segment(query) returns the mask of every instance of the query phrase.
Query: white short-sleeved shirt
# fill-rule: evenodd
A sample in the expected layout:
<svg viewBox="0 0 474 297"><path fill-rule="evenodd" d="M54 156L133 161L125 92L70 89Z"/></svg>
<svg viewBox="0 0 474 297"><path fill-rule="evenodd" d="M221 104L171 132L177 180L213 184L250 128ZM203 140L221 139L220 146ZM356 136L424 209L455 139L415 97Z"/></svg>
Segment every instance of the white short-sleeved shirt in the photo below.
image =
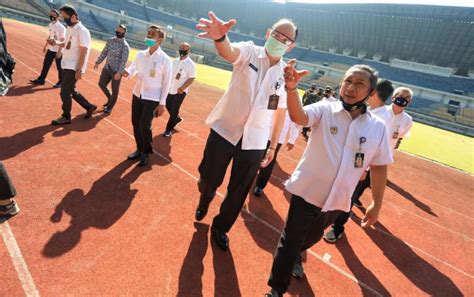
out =
<svg viewBox="0 0 474 297"><path fill-rule="evenodd" d="M285 188L291 193L301 197L306 201L326 211L338 210L349 211L351 197L360 177L369 165L386 165L393 162L384 123L370 112L366 112L354 119L343 107L341 102L334 102L322 101L317 103L309 105L304 108L309 117L308 125L312 130L307 147L301 158L297 167L287 183ZM355 167L355 153L364 153L364 162L360 169Z"/></svg>
<svg viewBox="0 0 474 297"><path fill-rule="evenodd" d="M283 60L271 67L265 49L250 42L242 42L232 44L240 48L240 55L235 62L231 80L227 90L208 117L206 124L226 140L236 146L242 138L242 150L265 150L270 133L274 110L268 109L270 95L275 94L279 96L277 108L286 108L286 93L284 89L283 69L286 65Z"/></svg>
<svg viewBox="0 0 474 297"><path fill-rule="evenodd" d="M190 78L196 78L196 67L194 62L188 56L186 59L182 60L178 58L172 61L172 84L170 94L177 94L180 87ZM184 90L185 94L189 92L190 86ZM180 79L175 79L178 77Z"/></svg>
<svg viewBox="0 0 474 297"><path fill-rule="evenodd" d="M159 101L161 105L165 105L167 96L171 87L172 63L170 57L159 47L152 55L148 49L138 52L136 58L126 70L132 78L136 75L137 79L133 91L134 95L144 100Z"/></svg>
<svg viewBox="0 0 474 297"><path fill-rule="evenodd" d="M413 122L412 117L404 111L396 116L394 113L391 105L389 106L387 106L387 112L391 115L392 119L389 127L388 128L388 135L392 152L392 154L395 149L395 147L399 139L404 138L409 138Z"/></svg>
<svg viewBox="0 0 474 297"><path fill-rule="evenodd" d="M63 53L61 65L63 69L74 70L76 72L80 56L80 47L87 47L87 51L81 71L82 73L86 72L89 55L90 51L91 41L91 36L89 31L81 22L77 22L73 27L67 27L66 35L65 40L65 45L62 52Z"/></svg>
<svg viewBox="0 0 474 297"><path fill-rule="evenodd" d="M340 100L332 96L329 97L324 99L330 102L336 102Z"/></svg>
<svg viewBox="0 0 474 297"><path fill-rule="evenodd" d="M66 27L58 21L54 21L56 22L50 22L48 26L48 39L58 41L58 42L65 38L66 32ZM48 45L47 48L50 51L54 52L58 52L59 50L59 46L56 46Z"/></svg>
<svg viewBox="0 0 474 297"><path fill-rule="evenodd" d="M299 135L299 131L302 127L291 121L288 111L286 111L285 120L279 138L279 143L284 145L288 137L288 143L293 144L295 143ZM271 140L271 135L269 135L269 140Z"/></svg>

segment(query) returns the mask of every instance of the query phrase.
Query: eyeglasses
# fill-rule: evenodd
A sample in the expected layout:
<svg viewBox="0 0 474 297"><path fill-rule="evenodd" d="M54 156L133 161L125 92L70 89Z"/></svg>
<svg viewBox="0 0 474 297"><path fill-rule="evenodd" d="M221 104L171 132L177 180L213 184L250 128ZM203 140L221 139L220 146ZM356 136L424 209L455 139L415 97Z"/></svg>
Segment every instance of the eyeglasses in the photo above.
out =
<svg viewBox="0 0 474 297"><path fill-rule="evenodd" d="M293 40L284 34L276 30L274 30L271 32L271 36L280 42L288 46L292 45L294 42L294 40Z"/></svg>

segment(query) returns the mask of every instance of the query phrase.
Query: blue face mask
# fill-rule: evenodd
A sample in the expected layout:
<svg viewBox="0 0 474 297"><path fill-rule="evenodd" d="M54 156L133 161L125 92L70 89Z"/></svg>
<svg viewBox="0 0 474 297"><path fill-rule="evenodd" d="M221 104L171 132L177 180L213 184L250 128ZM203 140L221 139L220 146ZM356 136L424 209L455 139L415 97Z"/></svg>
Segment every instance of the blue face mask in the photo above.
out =
<svg viewBox="0 0 474 297"><path fill-rule="evenodd" d="M147 47L151 47L156 46L156 42L157 44L156 40L148 38L145 38L145 42L147 46Z"/></svg>

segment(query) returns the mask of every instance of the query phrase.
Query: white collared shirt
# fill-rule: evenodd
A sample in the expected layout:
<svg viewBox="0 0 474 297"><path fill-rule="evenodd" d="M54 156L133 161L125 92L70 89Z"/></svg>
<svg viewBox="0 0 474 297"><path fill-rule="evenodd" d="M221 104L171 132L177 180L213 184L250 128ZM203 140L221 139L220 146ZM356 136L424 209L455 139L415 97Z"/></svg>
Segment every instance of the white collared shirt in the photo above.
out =
<svg viewBox="0 0 474 297"><path fill-rule="evenodd" d="M190 78L195 78L196 74L196 67L194 62L188 57L183 60L178 58L172 61L172 84L170 92L173 95L178 93L178 89ZM184 91L185 93L189 93L190 85ZM179 77L179 80L175 78ZM178 75L179 72L179 76Z"/></svg>
<svg viewBox="0 0 474 297"><path fill-rule="evenodd" d="M334 102L322 101L305 107L304 108L309 118L308 126L312 128L308 144L301 158L297 167L287 183L285 188L291 193L301 197L306 201L326 211L338 210L349 211L351 196L364 170L370 165L386 165L393 162L384 123L380 119L368 111L354 119L342 106L341 102ZM359 152L364 154L364 160L361 168L355 168L354 155Z"/></svg>
<svg viewBox="0 0 474 297"><path fill-rule="evenodd" d="M50 22L48 25L48 39L53 40L60 42L61 40L65 38L66 32L66 27L58 21L54 21L56 22ZM59 46L53 46L48 44L47 49L50 51L54 52L58 52L59 50Z"/></svg>
<svg viewBox="0 0 474 297"><path fill-rule="evenodd" d="M325 96L325 100L329 101L330 102L336 102L340 100L336 98L331 95L331 96L327 98Z"/></svg>
<svg viewBox="0 0 474 297"><path fill-rule="evenodd" d="M392 119L392 116L385 105L378 107L373 109L369 107L368 110L370 112L382 119L386 127L388 128Z"/></svg>
<svg viewBox="0 0 474 297"><path fill-rule="evenodd" d="M286 111L285 120L280 134L279 141L280 144L285 144L285 143L288 137L288 143L292 144L296 144L295 143L299 135L299 131L302 127L291 121L288 111ZM270 134L269 140L271 140L271 136Z"/></svg>
<svg viewBox="0 0 474 297"><path fill-rule="evenodd" d="M62 69L72 70L76 71L77 69L80 56L80 47L86 47L87 51L81 71L83 74L86 72L88 60L90 52L91 40L91 36L89 31L81 22L77 22L73 27L68 26L66 31L65 44L62 51L62 59L61 63Z"/></svg>
<svg viewBox="0 0 474 297"><path fill-rule="evenodd" d="M397 115L394 114L392 107L392 105L389 106L387 106L387 111L392 117L390 125L388 128L388 135L391 149L393 154L396 145L399 139L404 138L409 138L413 122L412 117L404 111Z"/></svg>
<svg viewBox="0 0 474 297"><path fill-rule="evenodd" d="M136 75L137 79L133 91L134 95L142 99L160 102L160 105L165 105L167 96L171 87L172 69L172 63L170 57L159 47L154 53L150 55L149 49L138 52L136 58L126 70L132 78Z"/></svg>
<svg viewBox="0 0 474 297"><path fill-rule="evenodd" d="M232 45L240 48L240 54L235 62L229 87L208 117L206 124L211 127L214 131L231 143L236 146L242 138L242 150L264 150L267 145L267 140L270 134L274 111L268 108L270 96L274 94L279 95L278 108L286 108L286 93L284 89L283 69L286 65L283 60L271 67L264 48L256 45L252 42L239 42Z"/></svg>

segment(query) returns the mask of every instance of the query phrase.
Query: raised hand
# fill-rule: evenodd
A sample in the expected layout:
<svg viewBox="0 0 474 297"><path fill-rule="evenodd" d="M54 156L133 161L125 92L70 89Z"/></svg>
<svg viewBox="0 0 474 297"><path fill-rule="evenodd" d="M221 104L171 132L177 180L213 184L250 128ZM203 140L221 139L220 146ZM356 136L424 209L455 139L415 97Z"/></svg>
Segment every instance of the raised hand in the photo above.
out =
<svg viewBox="0 0 474 297"><path fill-rule="evenodd" d="M236 24L236 20L232 19L228 21L224 21L220 19L211 11L208 13L209 19L201 18L196 26L197 29L204 31L203 33L198 34L198 37L204 38L208 38L214 40L216 40L222 37L229 32L232 27Z"/></svg>
<svg viewBox="0 0 474 297"><path fill-rule="evenodd" d="M295 65L297 61L295 59L291 59L285 67L284 70L284 77L286 86L288 89L292 89L296 88L300 80L306 75L310 73L308 70L305 70L297 71L294 66Z"/></svg>

